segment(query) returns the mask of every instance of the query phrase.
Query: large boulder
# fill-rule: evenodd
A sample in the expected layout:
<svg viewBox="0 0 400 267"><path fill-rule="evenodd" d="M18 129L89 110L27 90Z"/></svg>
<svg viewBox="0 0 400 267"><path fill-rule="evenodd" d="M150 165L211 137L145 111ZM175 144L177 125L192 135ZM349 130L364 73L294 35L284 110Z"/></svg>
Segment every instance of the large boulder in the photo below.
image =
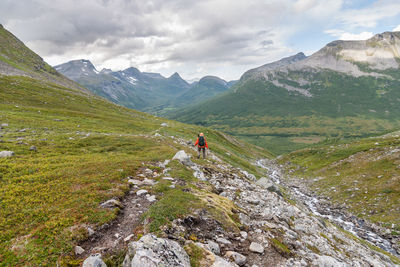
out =
<svg viewBox="0 0 400 267"><path fill-rule="evenodd" d="M155 267L159 266L170 267L178 266L185 267L190 267L190 261L189 257L184 249L176 242L168 239L158 238L154 235L150 234L147 234L138 241L129 243L129 249L128 253L125 258L122 267Z"/></svg>
<svg viewBox="0 0 400 267"><path fill-rule="evenodd" d="M262 177L256 181L256 184L264 188L267 188L273 186L274 184L271 180L265 177Z"/></svg>
<svg viewBox="0 0 400 267"><path fill-rule="evenodd" d="M103 261L100 254L95 254L91 255L87 258L85 260L82 265L82 267L107 267L107 266Z"/></svg>
<svg viewBox="0 0 400 267"><path fill-rule="evenodd" d="M283 196L279 188L269 179L265 177L261 177L260 179L256 181L256 184L262 187L267 189L268 191L277 193L278 195Z"/></svg>
<svg viewBox="0 0 400 267"><path fill-rule="evenodd" d="M187 166L194 166L194 164L190 159L189 155L183 150L179 150L172 159L173 160L178 160L183 164Z"/></svg>
<svg viewBox="0 0 400 267"><path fill-rule="evenodd" d="M100 204L100 207L105 208L122 208L123 206L121 202L117 200L113 199L110 199L105 202Z"/></svg>

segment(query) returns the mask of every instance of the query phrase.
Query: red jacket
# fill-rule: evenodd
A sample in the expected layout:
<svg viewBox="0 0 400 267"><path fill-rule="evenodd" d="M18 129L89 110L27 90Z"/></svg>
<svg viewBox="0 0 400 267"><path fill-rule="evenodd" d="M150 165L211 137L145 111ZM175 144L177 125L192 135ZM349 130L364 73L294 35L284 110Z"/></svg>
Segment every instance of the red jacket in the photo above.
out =
<svg viewBox="0 0 400 267"><path fill-rule="evenodd" d="M198 146L202 148L206 147L208 150L208 145L206 141L206 139L204 136L205 146ZM198 145L199 141L199 138L197 138L197 140L195 144L194 145L194 146Z"/></svg>

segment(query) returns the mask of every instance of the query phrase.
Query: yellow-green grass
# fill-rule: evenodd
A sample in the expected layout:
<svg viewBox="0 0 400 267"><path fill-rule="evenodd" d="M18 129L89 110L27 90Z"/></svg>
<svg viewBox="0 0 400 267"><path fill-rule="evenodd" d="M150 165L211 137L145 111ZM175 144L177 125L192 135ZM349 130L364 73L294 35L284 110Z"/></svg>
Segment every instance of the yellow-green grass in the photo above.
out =
<svg viewBox="0 0 400 267"><path fill-rule="evenodd" d="M99 203L114 197L122 197L129 189L126 176L134 175L143 162L148 163L170 159L182 146L173 142L170 135L180 138L194 139L201 130L206 133L210 147L218 156L234 165L257 174L257 168L246 161L270 155L262 149L242 143L209 129L165 120L115 105L97 97L84 95L60 86L23 77L8 77L0 76L0 123L6 123L10 125L1 130L0 150L10 150L16 152L14 157L0 159L0 265L10 266L23 265L54 265L72 254L72 247L87 235L82 225L100 226L116 217L118 210L110 210L99 208ZM169 190L159 188L160 203L155 207L159 217L168 213L172 217L158 219L149 215L152 223L151 230L157 231L163 224L190 211L186 206L168 206L171 200L183 199L188 203L193 200L198 204L202 203L192 191L185 192L182 188ZM184 171L175 163L171 163L172 173L188 180L187 190L194 187L194 178L189 176L190 172ZM156 131L165 137L153 138ZM161 122L167 122L170 127L160 127ZM35 146L38 151L31 151L30 146Z"/></svg>
<svg viewBox="0 0 400 267"><path fill-rule="evenodd" d="M291 161L290 169L297 170L296 174L309 179L315 191L329 197L333 202L346 205L356 215L387 226L394 224L400 227L400 152L399 148L400 144L400 138L393 136L362 139L348 143L340 143L336 142L326 145L294 152L280 159L281 163Z"/></svg>

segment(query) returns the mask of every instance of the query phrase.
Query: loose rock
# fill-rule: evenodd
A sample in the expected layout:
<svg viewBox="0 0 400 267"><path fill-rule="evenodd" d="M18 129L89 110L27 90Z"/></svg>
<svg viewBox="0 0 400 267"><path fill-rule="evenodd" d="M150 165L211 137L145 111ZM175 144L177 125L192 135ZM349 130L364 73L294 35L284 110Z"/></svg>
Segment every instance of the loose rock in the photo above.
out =
<svg viewBox="0 0 400 267"><path fill-rule="evenodd" d="M101 204L100 203L100 207L105 208L114 208L116 207L121 208L123 207L120 201L113 199L111 199Z"/></svg>
<svg viewBox="0 0 400 267"><path fill-rule="evenodd" d="M80 246L76 246L74 250L76 255L82 255L80 254L84 253L85 250L81 247Z"/></svg>
<svg viewBox="0 0 400 267"><path fill-rule="evenodd" d="M151 195L151 196L146 197L147 201L151 202L152 203L156 201L156 196L155 195Z"/></svg>
<svg viewBox="0 0 400 267"><path fill-rule="evenodd" d="M1 151L0 154L0 158L10 157L14 156L14 152L12 151Z"/></svg>
<svg viewBox="0 0 400 267"><path fill-rule="evenodd" d="M137 196L141 196L146 194L149 192L147 190L141 189L142 190L138 190L136 193Z"/></svg>
<svg viewBox="0 0 400 267"><path fill-rule="evenodd" d="M187 166L194 166L194 164L190 159L189 154L188 156L184 150L179 150L172 159L173 160L178 160L183 164Z"/></svg>
<svg viewBox="0 0 400 267"><path fill-rule="evenodd" d="M142 181L134 179L129 179L128 182L129 184L136 185L141 185L142 183Z"/></svg>
<svg viewBox="0 0 400 267"><path fill-rule="evenodd" d="M226 252L225 256L230 259L234 261L234 262L240 266L242 266L246 263L247 259L245 256L239 253L233 251L229 251L227 252Z"/></svg>
<svg viewBox="0 0 400 267"><path fill-rule="evenodd" d="M138 266L142 267L165 266L175 266L190 267L190 262L189 257L184 249L176 242L168 239L158 238L154 235L150 234L147 234L138 241L129 243L129 251L125 258L122 266L125 267Z"/></svg>
<svg viewBox="0 0 400 267"><path fill-rule="evenodd" d="M94 254L90 256L83 262L82 267L107 267L106 265L101 258L101 254Z"/></svg>
<svg viewBox="0 0 400 267"><path fill-rule="evenodd" d="M216 243L217 242L221 244L228 245L232 243L228 240L224 238L220 237L216 239Z"/></svg>
<svg viewBox="0 0 400 267"><path fill-rule="evenodd" d="M209 240L206 245L208 249L212 252L217 255L220 255L220 248L218 244L218 243L215 242L211 240Z"/></svg>
<svg viewBox="0 0 400 267"><path fill-rule="evenodd" d="M262 245L258 243L254 242L252 242L249 248L250 251L262 254L264 251L264 249Z"/></svg>
<svg viewBox="0 0 400 267"><path fill-rule="evenodd" d="M317 259L313 261L313 265L321 267L343 267L347 266L347 265L341 262L340 262L333 258L329 256L323 255L325 256L318 256L318 258Z"/></svg>

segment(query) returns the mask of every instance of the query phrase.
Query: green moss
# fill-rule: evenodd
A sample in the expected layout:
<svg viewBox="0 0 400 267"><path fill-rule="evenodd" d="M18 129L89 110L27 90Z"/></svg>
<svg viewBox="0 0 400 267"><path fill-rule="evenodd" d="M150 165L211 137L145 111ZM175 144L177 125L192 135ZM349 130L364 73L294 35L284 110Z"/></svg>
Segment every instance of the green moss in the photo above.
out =
<svg viewBox="0 0 400 267"><path fill-rule="evenodd" d="M320 250L316 247L312 245L308 244L306 245L308 249L317 254L320 254Z"/></svg>
<svg viewBox="0 0 400 267"><path fill-rule="evenodd" d="M184 246L184 248L188 254L190 258L190 261L191 267L200 267L201 265L201 261L205 256L206 255L204 250L193 243L189 243L188 245Z"/></svg>
<svg viewBox="0 0 400 267"><path fill-rule="evenodd" d="M150 208L144 215L144 218L150 218L150 223L148 226L150 232L158 232L161 226L173 221L175 219L182 217L197 208L201 207L202 205L201 201L191 193L185 192L178 188L176 189L172 189L165 193L162 199L161 199L153 205Z"/></svg>
<svg viewBox="0 0 400 267"><path fill-rule="evenodd" d="M293 255L293 252L284 244L279 240L276 238L272 238L271 240L270 238L271 244L275 250L283 256L285 257L289 257Z"/></svg>
<svg viewBox="0 0 400 267"><path fill-rule="evenodd" d="M124 260L125 256L127 252L126 250L120 250L116 252L109 256L104 259L104 263L108 266L106 267L118 267L122 266L122 264Z"/></svg>

